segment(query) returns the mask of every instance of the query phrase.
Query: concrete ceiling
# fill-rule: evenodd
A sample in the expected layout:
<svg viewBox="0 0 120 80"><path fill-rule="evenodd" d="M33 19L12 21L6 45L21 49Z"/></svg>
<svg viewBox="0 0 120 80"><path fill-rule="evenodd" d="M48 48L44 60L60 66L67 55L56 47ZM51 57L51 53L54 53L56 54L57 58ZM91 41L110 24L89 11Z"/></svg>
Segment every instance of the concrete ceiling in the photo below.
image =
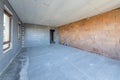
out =
<svg viewBox="0 0 120 80"><path fill-rule="evenodd" d="M9 0L10 3L20 18L24 23L28 23L44 25L53 26L58 26L66 24L85 18L102 13L116 8L120 7L120 0Z"/></svg>

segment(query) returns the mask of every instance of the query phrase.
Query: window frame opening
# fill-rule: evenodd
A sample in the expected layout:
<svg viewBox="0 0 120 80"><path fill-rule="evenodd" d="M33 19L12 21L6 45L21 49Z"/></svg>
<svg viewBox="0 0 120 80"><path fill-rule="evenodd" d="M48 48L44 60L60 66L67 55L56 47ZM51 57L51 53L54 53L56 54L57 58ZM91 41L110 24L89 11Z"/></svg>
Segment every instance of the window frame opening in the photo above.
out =
<svg viewBox="0 0 120 80"><path fill-rule="evenodd" d="M4 10L3 21L4 22L3 25L4 28L3 33L3 51L5 51L9 49L11 45L10 46L11 39L10 41L11 37L11 17L12 15L6 10ZM5 15L8 19L7 19L5 23ZM7 40L5 42L5 38L7 37ZM9 21L9 22L8 23L8 21ZM6 25L7 25L7 26L6 27ZM5 48L4 49L4 47L5 47Z"/></svg>

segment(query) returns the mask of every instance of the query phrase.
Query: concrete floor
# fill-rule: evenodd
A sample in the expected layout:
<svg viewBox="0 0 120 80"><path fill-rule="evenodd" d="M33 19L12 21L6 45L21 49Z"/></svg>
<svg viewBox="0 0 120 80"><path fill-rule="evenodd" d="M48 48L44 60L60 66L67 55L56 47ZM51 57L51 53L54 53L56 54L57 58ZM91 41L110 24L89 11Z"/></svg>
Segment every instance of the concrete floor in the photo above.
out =
<svg viewBox="0 0 120 80"><path fill-rule="evenodd" d="M29 61L27 57L28 57L26 53L26 49L22 49L21 52L16 56L15 59L12 61L12 63L8 66L8 68L3 72L3 74L0 76L0 80L27 80L26 77L28 78L28 76L22 74L25 74L27 71L26 71L27 69L25 68L27 63ZM22 79L24 77L24 79ZM26 70L23 69L26 69ZM23 70L24 70L24 71ZM25 71L26 71L26 72Z"/></svg>
<svg viewBox="0 0 120 80"><path fill-rule="evenodd" d="M92 54L89 52L84 51L69 47L60 45L47 45L49 46L33 47L25 49L21 54L22 56L18 56L13 62L19 59L20 57L20 60L24 65L21 67L19 72L17 72L16 76L19 74L19 80L116 80L120 80L120 61L115 60L95 54ZM12 70L14 74L15 73L11 66L17 66L15 64L11 65L7 68L11 68L11 71L7 70L7 69L1 77L0 80L18 80L18 79L7 79L5 76L5 74L10 75L10 71L12 74ZM15 77L15 76L16 75L12 76L10 77ZM23 55L25 57L22 57Z"/></svg>

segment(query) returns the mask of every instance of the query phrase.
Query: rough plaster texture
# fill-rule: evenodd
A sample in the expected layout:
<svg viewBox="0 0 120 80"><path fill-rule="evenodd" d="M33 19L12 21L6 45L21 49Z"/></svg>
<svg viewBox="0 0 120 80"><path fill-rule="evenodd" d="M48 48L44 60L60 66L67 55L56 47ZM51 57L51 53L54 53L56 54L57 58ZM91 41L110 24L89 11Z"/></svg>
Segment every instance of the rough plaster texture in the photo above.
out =
<svg viewBox="0 0 120 80"><path fill-rule="evenodd" d="M31 47L35 46L48 45L50 44L50 29L55 29L54 36L55 43L58 43L58 36L57 29L51 27L39 25L29 24L25 24L24 27L25 25L24 36L24 47Z"/></svg>
<svg viewBox="0 0 120 80"><path fill-rule="evenodd" d="M69 24L62 26L59 27L59 35L60 43L63 44L74 47L84 50L91 51L91 52L95 52L102 55L117 59L120 59L120 8L113 10L106 13L102 14L92 17L91 17L87 19L80 20L80 21Z"/></svg>
<svg viewBox="0 0 120 80"><path fill-rule="evenodd" d="M67 24L71 22L77 21L81 19L96 15L113 9L120 7L120 0L9 0L10 3L17 13L23 22L26 23L37 24L44 25L55 26L57 27L61 25Z"/></svg>
<svg viewBox="0 0 120 80"><path fill-rule="evenodd" d="M21 40L18 40L18 23L20 20L19 19L10 5L7 0L0 0L0 75L3 71L11 61L14 57L20 50L21 48ZM12 46L10 50L8 52L4 53L3 52L3 19L4 5L6 5L13 14L12 18L11 31L11 40Z"/></svg>

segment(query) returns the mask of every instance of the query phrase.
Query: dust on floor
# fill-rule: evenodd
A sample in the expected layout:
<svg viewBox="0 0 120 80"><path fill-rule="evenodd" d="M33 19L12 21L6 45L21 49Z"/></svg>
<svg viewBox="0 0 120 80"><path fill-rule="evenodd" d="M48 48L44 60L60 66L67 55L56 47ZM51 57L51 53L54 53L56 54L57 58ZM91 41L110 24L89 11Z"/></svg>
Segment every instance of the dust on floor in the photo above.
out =
<svg viewBox="0 0 120 80"><path fill-rule="evenodd" d="M45 45L47 46L43 46L27 48L27 51L22 52L18 55L22 55L17 57L16 58L8 68L3 74L3 76L5 76L3 80L28 80L26 79L33 80L120 80L120 61L115 60L99 55L73 48L65 46L59 45ZM17 65L21 65L21 59L25 66L23 67L18 67ZM10 79L5 78L6 76L7 73L8 77L12 77L15 79L10 78ZM15 74L10 74L13 73ZM14 76L9 76L12 75ZM26 56L28 57L25 57Z"/></svg>

